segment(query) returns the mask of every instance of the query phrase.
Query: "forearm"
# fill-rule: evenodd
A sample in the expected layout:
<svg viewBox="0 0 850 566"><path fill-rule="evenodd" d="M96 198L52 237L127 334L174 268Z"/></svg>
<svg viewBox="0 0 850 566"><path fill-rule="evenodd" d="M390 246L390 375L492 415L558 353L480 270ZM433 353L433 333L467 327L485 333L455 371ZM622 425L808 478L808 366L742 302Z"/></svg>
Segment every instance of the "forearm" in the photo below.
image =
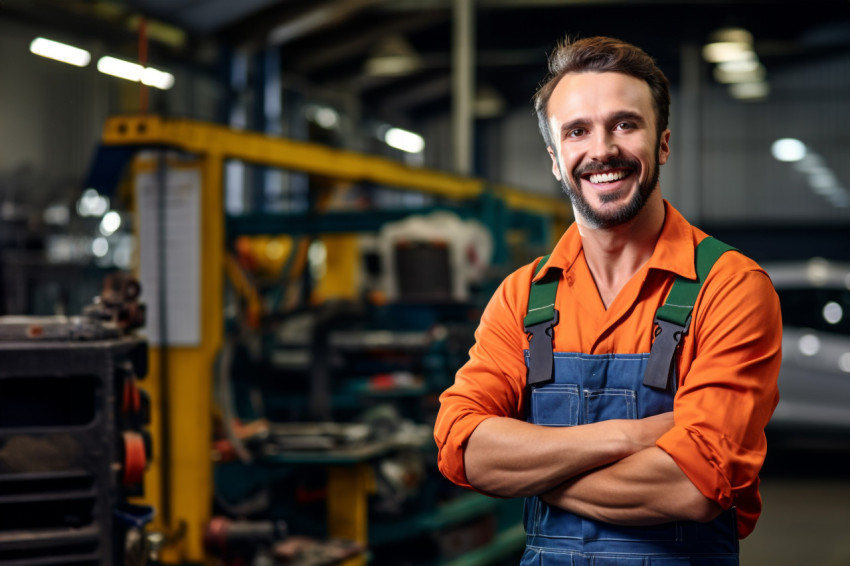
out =
<svg viewBox="0 0 850 566"><path fill-rule="evenodd" d="M482 422L470 436L464 454L465 467L468 481L479 490L504 497L521 497L540 494L584 472L610 463L650 446L672 423L672 415L667 414L640 420L613 420L572 427L545 427L510 418L491 418Z"/></svg>
<svg viewBox="0 0 850 566"><path fill-rule="evenodd" d="M615 524L630 526L651 525L677 520L709 521L716 517L722 510L718 504L702 495L667 453L656 447L650 447L603 468L596 469L556 487L542 497L545 502L582 516Z"/></svg>

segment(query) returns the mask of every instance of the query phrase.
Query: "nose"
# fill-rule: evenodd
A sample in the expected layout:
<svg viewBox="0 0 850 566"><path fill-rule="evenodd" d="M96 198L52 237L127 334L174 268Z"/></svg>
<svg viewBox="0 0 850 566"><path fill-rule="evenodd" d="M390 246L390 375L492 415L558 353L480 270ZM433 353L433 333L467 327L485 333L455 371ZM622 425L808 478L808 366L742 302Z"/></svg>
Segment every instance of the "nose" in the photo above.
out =
<svg viewBox="0 0 850 566"><path fill-rule="evenodd" d="M592 144L589 153L589 157L596 161L604 162L619 154L619 149L613 137L610 132L605 132L593 137Z"/></svg>

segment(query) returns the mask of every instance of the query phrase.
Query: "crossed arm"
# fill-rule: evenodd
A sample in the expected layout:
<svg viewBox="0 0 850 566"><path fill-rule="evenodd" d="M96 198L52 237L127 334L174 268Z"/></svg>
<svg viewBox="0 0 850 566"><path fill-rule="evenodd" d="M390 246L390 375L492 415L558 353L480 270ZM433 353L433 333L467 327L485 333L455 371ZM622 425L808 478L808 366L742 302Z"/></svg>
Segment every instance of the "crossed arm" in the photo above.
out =
<svg viewBox="0 0 850 566"><path fill-rule="evenodd" d="M613 420L572 427L545 427L509 418L496 417L483 421L470 436L464 456L467 476L471 484L482 491L505 497L540 495L547 503L577 514L615 524L635 526L657 524L679 519L709 521L721 513L720 505L702 495L667 453L655 446L655 441L673 425L672 412L638 420Z"/></svg>
<svg viewBox="0 0 850 566"><path fill-rule="evenodd" d="M546 427L522 421L524 387L525 363L511 321L514 311L510 297L523 291L509 287L496 295L485 313L468 362L458 373L455 385L441 396L442 407L435 428L441 470L453 482L501 497L541 496L547 503L581 515L623 525L657 524L676 519L709 521L730 504L738 505L738 517L747 516L746 528L751 528L759 514L758 501L741 500L750 506L742 507L735 494L752 489L765 454L764 428L777 402L776 378L781 360L781 323L778 304L769 279L762 273L732 263L710 297L702 299L705 311L718 310L719 314L692 322L692 333L700 338L698 347L694 340L681 357L691 362L679 372L688 377L675 395L676 427L670 414L635 420L601 422L568 427ZM590 348L580 342L559 345L560 351L584 351ZM713 493L709 500L694 484Z"/></svg>

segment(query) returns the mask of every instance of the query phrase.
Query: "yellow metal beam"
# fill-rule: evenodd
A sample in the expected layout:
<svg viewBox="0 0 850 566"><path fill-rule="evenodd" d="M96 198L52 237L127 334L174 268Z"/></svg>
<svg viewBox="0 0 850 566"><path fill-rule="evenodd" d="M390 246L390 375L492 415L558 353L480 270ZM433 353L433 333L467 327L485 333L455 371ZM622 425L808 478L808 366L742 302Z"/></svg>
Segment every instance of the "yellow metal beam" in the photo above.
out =
<svg viewBox="0 0 850 566"><path fill-rule="evenodd" d="M108 119L104 127L102 139L106 145L157 145L178 148L185 151L202 155L210 153L255 164L310 173L350 181L368 181L393 188L413 190L458 200L474 198L489 190L504 199L510 208L538 213L564 220L570 215L570 207L565 199L536 193L509 186L500 186L490 189L483 180L433 170L411 167L386 158L331 148L316 144L232 129L224 126L183 119L175 119L156 116L117 116Z"/></svg>
<svg viewBox="0 0 850 566"><path fill-rule="evenodd" d="M429 170L413 168L382 157L371 156L183 119L167 119L155 116L111 117L104 126L102 140L105 145L141 145L179 149L199 156L202 175L201 218L201 308L201 343L196 347L153 348L148 387L155 407L160 396L167 395L170 400L170 431L163 431L160 415L154 415L151 429L157 439L166 433L171 442L168 468L170 515L168 522L159 517L159 525L167 532L184 532L178 543L163 549L163 563L201 562L206 557L202 545L202 534L211 514L213 482L210 456L212 431L212 379L216 355L223 342L224 248L225 244L222 177L224 160L228 159L353 181L368 181L393 188L413 190L456 200L468 200L489 192L503 199L509 208L528 211L551 217L558 225L571 221L570 208L565 200L505 186L488 186L482 180ZM353 469L333 468L329 474L329 521L332 535L365 543L367 535L366 500L373 481L366 465L356 465ZM163 459L160 453L146 477L146 499L156 506L165 496L157 474ZM167 354L170 379L163 390L158 386L157 361ZM356 558L345 566L362 565L363 558Z"/></svg>

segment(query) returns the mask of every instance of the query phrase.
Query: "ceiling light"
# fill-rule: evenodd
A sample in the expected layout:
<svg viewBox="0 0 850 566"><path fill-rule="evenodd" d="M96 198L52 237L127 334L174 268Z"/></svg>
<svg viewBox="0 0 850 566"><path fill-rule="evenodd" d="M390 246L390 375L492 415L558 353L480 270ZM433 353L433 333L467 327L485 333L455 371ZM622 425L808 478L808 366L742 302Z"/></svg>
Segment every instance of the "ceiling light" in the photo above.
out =
<svg viewBox="0 0 850 566"><path fill-rule="evenodd" d="M99 227L100 233L104 236L110 236L116 232L121 225L122 221L119 213L113 210L106 213L102 219Z"/></svg>
<svg viewBox="0 0 850 566"><path fill-rule="evenodd" d="M379 42L365 63L365 73L371 76L392 76L408 74L417 70L421 67L421 59L412 47L402 36L391 36Z"/></svg>
<svg viewBox="0 0 850 566"><path fill-rule="evenodd" d="M710 40L713 42L730 42L741 43L749 45L753 45L753 37L751 33L745 29L739 28L728 27L726 28L721 28L713 32L710 36Z"/></svg>
<svg viewBox="0 0 850 566"><path fill-rule="evenodd" d="M761 81L757 82L743 82L730 84L729 89L730 95L734 98L740 100L747 100L751 101L762 100L767 97L770 91L770 85L766 82Z"/></svg>
<svg viewBox="0 0 850 566"><path fill-rule="evenodd" d="M714 77L716 81L722 84L757 82L763 81L766 75L766 71L763 65L757 61L729 61L721 63L714 69Z"/></svg>
<svg viewBox="0 0 850 566"><path fill-rule="evenodd" d="M703 57L707 62L716 63L744 60L754 57L753 47L753 38L751 33L744 29L740 28L722 28L712 33L710 37L710 42L703 47Z"/></svg>
<svg viewBox="0 0 850 566"><path fill-rule="evenodd" d="M787 162L793 162L800 161L807 155L807 149L804 143L798 139L790 138L784 138L775 141L771 147L771 152L774 158L780 161Z"/></svg>
<svg viewBox="0 0 850 566"><path fill-rule="evenodd" d="M97 64L98 71L113 76L137 82L141 79L144 67L138 64L107 56L100 58Z"/></svg>
<svg viewBox="0 0 850 566"><path fill-rule="evenodd" d="M113 76L136 82L163 90L169 89L174 85L175 79L172 74L152 67L145 67L139 64L108 56L104 56L99 59L97 66L98 71Z"/></svg>
<svg viewBox="0 0 850 566"><path fill-rule="evenodd" d="M173 75L169 73L151 67L147 67L143 71L140 79L142 84L164 90L170 89L174 84L175 80Z"/></svg>
<svg viewBox="0 0 850 566"><path fill-rule="evenodd" d="M500 116L504 113L506 105L504 98L492 87L488 85L481 85L477 88L473 106L473 111L476 118L491 118Z"/></svg>
<svg viewBox="0 0 850 566"><path fill-rule="evenodd" d="M88 51L69 45L40 37L33 39L30 45L30 51L34 54L76 66L80 67L84 67L90 63L91 56Z"/></svg>
<svg viewBox="0 0 850 566"><path fill-rule="evenodd" d="M340 117L338 112L334 109L330 107L316 104L317 105L312 104L305 107L305 113L308 119L314 122L323 129L334 129L338 127L340 122Z"/></svg>
<svg viewBox="0 0 850 566"><path fill-rule="evenodd" d="M717 63L730 61L745 60L752 57L753 52L751 46L747 44L736 42L717 42L704 45L702 53L704 59L710 63Z"/></svg>
<svg viewBox="0 0 850 566"><path fill-rule="evenodd" d="M389 146L410 153L420 153L424 150L425 142L422 136L412 132L398 128L391 128L384 134L384 140Z"/></svg>
<svg viewBox="0 0 850 566"><path fill-rule="evenodd" d="M744 58L735 60L725 61L718 63L718 68L720 68L727 72L750 72L763 67L754 52L749 51Z"/></svg>

